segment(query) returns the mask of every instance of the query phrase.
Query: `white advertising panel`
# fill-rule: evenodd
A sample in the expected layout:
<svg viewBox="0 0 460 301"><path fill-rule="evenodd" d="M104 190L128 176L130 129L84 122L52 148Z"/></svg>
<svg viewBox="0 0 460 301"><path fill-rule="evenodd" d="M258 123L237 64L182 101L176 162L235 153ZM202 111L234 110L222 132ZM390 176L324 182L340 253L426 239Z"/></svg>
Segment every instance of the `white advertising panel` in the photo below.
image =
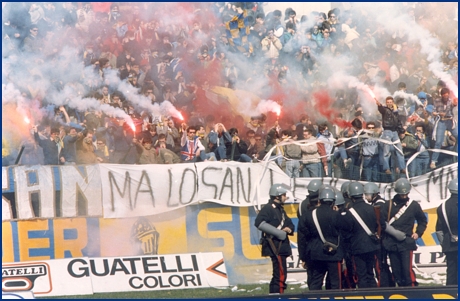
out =
<svg viewBox="0 0 460 301"><path fill-rule="evenodd" d="M72 279L91 279L94 293L130 291L143 291L164 290L212 287L220 287L229 285L225 266L222 253L218 252L211 253L202 253L167 255L136 256L122 257L77 258L70 261L66 270Z"/></svg>
<svg viewBox="0 0 460 301"><path fill-rule="evenodd" d="M33 292L29 291L18 291L20 292L16 292L2 293L2 299L35 299Z"/></svg>
<svg viewBox="0 0 460 301"><path fill-rule="evenodd" d="M57 260L36 261L5 264L2 263L2 293L7 293L32 291L35 296L53 296L76 295L85 295L93 293L91 282L89 278L77 278L71 277L67 271L67 266L73 259L59 259Z"/></svg>

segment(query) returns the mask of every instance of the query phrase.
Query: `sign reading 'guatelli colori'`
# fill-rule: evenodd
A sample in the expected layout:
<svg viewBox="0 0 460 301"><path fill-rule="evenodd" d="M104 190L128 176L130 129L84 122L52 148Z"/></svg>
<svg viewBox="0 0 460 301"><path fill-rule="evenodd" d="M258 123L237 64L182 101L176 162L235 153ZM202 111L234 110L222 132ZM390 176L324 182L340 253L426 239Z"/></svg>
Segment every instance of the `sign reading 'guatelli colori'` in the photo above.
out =
<svg viewBox="0 0 460 301"><path fill-rule="evenodd" d="M209 253L181 254L154 256L106 257L95 258L83 257L71 259L51 260L40 262L27 262L2 265L2 292L32 291L35 295L44 296L56 296L86 294L109 292L166 290L211 287L224 287L229 285L226 269L222 253L216 252Z"/></svg>
<svg viewBox="0 0 460 301"><path fill-rule="evenodd" d="M77 279L89 277L92 283L94 292L143 291L180 289L204 287L212 287L229 286L228 279L222 253L199 253L195 254L185 254L154 256L115 257L101 258L77 258L69 262L67 268L69 275Z"/></svg>

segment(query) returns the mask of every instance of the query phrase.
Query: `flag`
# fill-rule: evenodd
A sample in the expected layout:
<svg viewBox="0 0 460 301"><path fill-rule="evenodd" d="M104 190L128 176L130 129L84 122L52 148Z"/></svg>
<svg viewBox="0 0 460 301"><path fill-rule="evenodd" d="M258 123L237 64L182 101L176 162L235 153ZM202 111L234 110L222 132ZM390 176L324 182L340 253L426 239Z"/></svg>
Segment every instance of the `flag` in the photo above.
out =
<svg viewBox="0 0 460 301"><path fill-rule="evenodd" d="M235 48L244 53L253 53L253 47L249 41L250 27L248 20L247 10L245 8L242 13L233 17L232 20L228 21L225 25L226 29L226 35L230 45Z"/></svg>

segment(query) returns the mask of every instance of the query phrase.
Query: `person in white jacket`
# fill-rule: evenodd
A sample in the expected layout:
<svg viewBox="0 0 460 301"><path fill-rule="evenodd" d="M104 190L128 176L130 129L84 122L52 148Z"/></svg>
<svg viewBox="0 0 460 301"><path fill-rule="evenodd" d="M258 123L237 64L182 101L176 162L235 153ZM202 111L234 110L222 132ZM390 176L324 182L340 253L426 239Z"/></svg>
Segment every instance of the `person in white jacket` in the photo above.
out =
<svg viewBox="0 0 460 301"><path fill-rule="evenodd" d="M273 30L269 30L266 37L261 41L262 49L267 59L277 59L279 56L279 52L282 48L283 47L281 41L274 35L274 31Z"/></svg>

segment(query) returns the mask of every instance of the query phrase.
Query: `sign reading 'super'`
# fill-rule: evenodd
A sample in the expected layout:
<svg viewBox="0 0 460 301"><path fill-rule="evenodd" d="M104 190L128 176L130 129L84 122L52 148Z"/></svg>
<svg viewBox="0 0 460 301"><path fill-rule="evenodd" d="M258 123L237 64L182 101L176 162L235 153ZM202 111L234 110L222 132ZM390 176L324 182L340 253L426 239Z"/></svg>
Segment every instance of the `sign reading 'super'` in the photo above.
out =
<svg viewBox="0 0 460 301"><path fill-rule="evenodd" d="M175 255L149 256L114 257L100 258L76 258L68 263L67 270L70 276L76 279L90 277L94 293L108 292L166 290L205 287L214 287L229 286L228 279L222 253L215 252L213 253L181 254Z"/></svg>

